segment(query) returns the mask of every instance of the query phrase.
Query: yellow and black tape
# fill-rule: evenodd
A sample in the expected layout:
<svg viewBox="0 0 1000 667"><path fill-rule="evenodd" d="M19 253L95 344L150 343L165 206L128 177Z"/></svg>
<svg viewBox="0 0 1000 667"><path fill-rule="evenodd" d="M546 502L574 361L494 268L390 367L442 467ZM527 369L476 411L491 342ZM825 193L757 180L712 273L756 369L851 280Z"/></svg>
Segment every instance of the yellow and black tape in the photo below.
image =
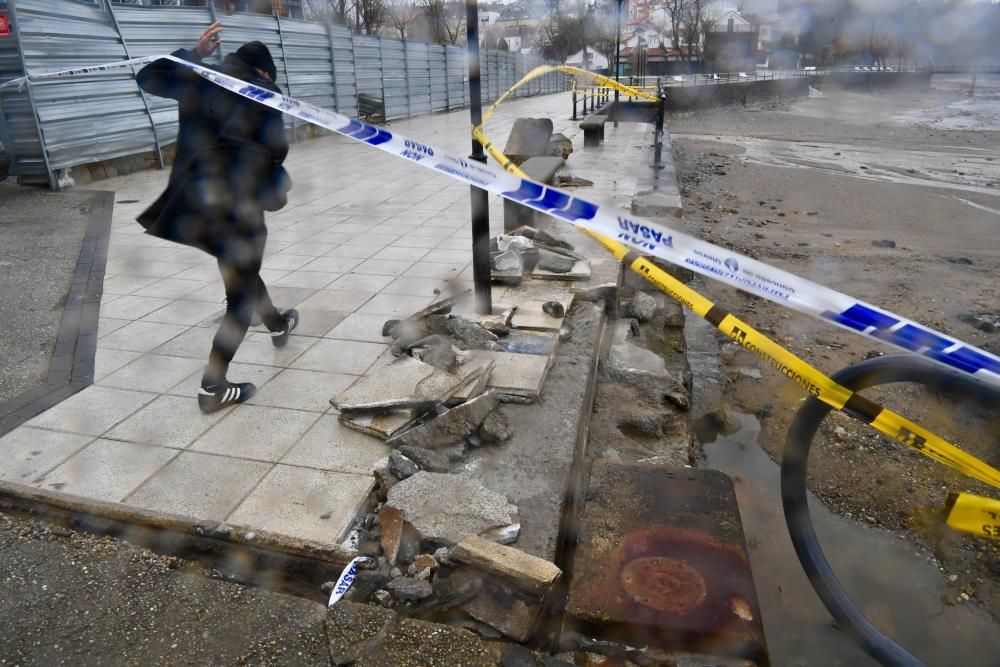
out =
<svg viewBox="0 0 1000 667"><path fill-rule="evenodd" d="M844 387L749 325L658 267L652 261L625 245L593 231L577 227L600 243L624 264L696 314L704 318L724 334L762 359L776 370L797 384L809 395L852 417L870 425L880 433L958 472L1000 489L1000 471L990 465L904 417ZM951 493L947 510L947 524L954 529L1000 540L1000 501L959 493ZM505 170L521 177L528 176L491 143L481 125L473 129L473 135ZM484 116L484 122L507 96L509 91L495 102Z"/></svg>

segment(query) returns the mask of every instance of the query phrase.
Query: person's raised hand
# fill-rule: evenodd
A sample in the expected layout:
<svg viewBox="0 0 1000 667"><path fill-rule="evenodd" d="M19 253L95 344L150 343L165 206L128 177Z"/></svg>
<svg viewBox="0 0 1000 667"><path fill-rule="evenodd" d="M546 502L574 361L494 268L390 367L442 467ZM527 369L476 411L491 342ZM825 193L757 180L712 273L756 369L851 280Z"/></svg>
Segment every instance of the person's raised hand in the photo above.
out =
<svg viewBox="0 0 1000 667"><path fill-rule="evenodd" d="M203 58L207 56L220 46L219 34L222 30L222 26L221 22L217 21L204 30L199 39L196 46L196 50L199 56Z"/></svg>

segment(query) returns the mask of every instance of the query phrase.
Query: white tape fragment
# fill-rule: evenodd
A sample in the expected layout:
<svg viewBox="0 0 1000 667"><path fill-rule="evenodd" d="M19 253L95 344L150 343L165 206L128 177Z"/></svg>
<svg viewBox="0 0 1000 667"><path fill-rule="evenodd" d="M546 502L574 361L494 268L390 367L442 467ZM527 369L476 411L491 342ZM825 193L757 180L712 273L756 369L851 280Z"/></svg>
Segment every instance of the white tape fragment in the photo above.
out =
<svg viewBox="0 0 1000 667"><path fill-rule="evenodd" d="M340 600L348 591L355 580L359 563L371 561L369 557L360 556L353 559L344 569L341 573L331 592L328 604L328 608L332 608L334 604Z"/></svg>

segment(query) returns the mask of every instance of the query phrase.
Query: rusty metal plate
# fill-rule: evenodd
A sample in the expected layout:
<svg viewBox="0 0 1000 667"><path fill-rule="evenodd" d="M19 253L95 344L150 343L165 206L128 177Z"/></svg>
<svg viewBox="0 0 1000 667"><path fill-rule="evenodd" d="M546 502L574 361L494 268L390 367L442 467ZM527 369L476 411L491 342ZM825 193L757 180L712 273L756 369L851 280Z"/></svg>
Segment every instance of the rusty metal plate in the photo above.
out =
<svg viewBox="0 0 1000 667"><path fill-rule="evenodd" d="M572 568L567 612L576 630L587 635L666 650L748 659L762 665L767 663L766 645L736 500L731 480L719 471L597 461L593 467Z"/></svg>

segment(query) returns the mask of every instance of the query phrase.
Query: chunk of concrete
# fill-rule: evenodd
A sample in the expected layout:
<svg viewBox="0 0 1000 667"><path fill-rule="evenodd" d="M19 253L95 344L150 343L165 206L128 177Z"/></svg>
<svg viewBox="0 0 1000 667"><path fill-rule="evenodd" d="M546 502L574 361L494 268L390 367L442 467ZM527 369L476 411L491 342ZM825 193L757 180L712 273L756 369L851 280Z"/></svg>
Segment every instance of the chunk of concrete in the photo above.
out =
<svg viewBox="0 0 1000 667"><path fill-rule="evenodd" d="M479 324L460 317L453 317L448 322L449 331L456 337L471 348L476 349L489 349L491 343L495 343L499 337L485 329Z"/></svg>
<svg viewBox="0 0 1000 667"><path fill-rule="evenodd" d="M462 378L405 355L384 366L379 372L362 377L346 390L329 400L342 413L374 413L405 409L415 409L423 411L444 400L464 384Z"/></svg>
<svg viewBox="0 0 1000 667"><path fill-rule="evenodd" d="M569 280L578 281L589 280L592 275L592 269L589 260L576 260L572 267L569 271L560 273L555 271L547 270L536 266L531 273L531 277L540 280Z"/></svg>
<svg viewBox="0 0 1000 667"><path fill-rule="evenodd" d="M643 323L651 321L656 315L660 307L660 303L658 299L642 291L636 291L632 298L626 303L623 309L624 315L634 318Z"/></svg>
<svg viewBox="0 0 1000 667"><path fill-rule="evenodd" d="M419 468L415 462L397 450L395 450L389 453L389 470L398 480L403 480L417 473Z"/></svg>
<svg viewBox="0 0 1000 667"><path fill-rule="evenodd" d="M404 520L404 514L402 510L388 505L383 505L379 512L379 520L381 532L380 539L384 555L391 564L395 565L399 562L406 562L413 559L419 552L419 545L420 539L415 529Z"/></svg>
<svg viewBox="0 0 1000 667"><path fill-rule="evenodd" d="M556 253L546 249L538 248L538 260L536 264L537 269L545 270L557 273L568 273L575 267L577 260L571 257L561 254Z"/></svg>
<svg viewBox="0 0 1000 667"><path fill-rule="evenodd" d="M480 436L484 443L492 444L505 442L511 438L512 434L509 419L506 413L501 409L497 409L490 413L486 418L480 428Z"/></svg>
<svg viewBox="0 0 1000 667"><path fill-rule="evenodd" d="M458 563L482 576L483 580L478 594L461 607L471 616L518 641L525 641L532 634L547 597L562 571L554 564L511 547L498 544L474 536L465 539L456 546L450 557L453 563Z"/></svg>
<svg viewBox="0 0 1000 667"><path fill-rule="evenodd" d="M406 523L413 527L424 545L436 545L451 546L472 535L498 535L509 536L520 523L515 507L509 504L505 496L489 489L476 481L454 475L421 471L391 488L383 509L390 507L400 511Z"/></svg>
<svg viewBox="0 0 1000 667"><path fill-rule="evenodd" d="M559 157L565 160L573 153L573 145L571 140L561 133L553 133L549 139L546 151L547 156Z"/></svg>
<svg viewBox="0 0 1000 667"><path fill-rule="evenodd" d="M508 250L492 255L490 265L493 273L508 274L516 275L519 279L523 271L523 260L520 254L513 250Z"/></svg>
<svg viewBox="0 0 1000 667"><path fill-rule="evenodd" d="M495 365L494 360L474 358L466 360L464 364L460 366L457 372L467 382L452 395L451 401L456 401L451 407L461 404L482 394L486 389Z"/></svg>
<svg viewBox="0 0 1000 667"><path fill-rule="evenodd" d="M502 352L476 351L478 357L495 361L495 366L489 381L489 387L495 390L497 394L511 395L533 400L540 394L551 360L551 356Z"/></svg>
<svg viewBox="0 0 1000 667"><path fill-rule="evenodd" d="M488 392L408 430L386 441L389 446L396 448L406 445L431 449L447 446L461 441L475 433L487 415L497 407L497 399L493 393Z"/></svg>
<svg viewBox="0 0 1000 667"><path fill-rule="evenodd" d="M521 165L531 157L545 155L548 149L548 144L553 134L553 124L551 119L545 118L518 118L514 122L503 153L516 164Z"/></svg>
<svg viewBox="0 0 1000 667"><path fill-rule="evenodd" d="M518 298L517 303L517 308L511 320L512 327L519 329L557 331L561 328L565 318L565 312L569 307L563 300L543 300L531 298ZM564 312L563 317L553 316L545 312L545 304L553 301L563 306Z"/></svg>
<svg viewBox="0 0 1000 667"><path fill-rule="evenodd" d="M399 448L398 452L410 460L421 470L425 470L430 472L445 473L449 471L450 467L448 457L443 453L429 449L415 446L404 445Z"/></svg>
<svg viewBox="0 0 1000 667"><path fill-rule="evenodd" d="M530 157L521 164L522 171L527 174L529 178L539 183L550 184L554 181L556 171L564 165L564 159L556 157ZM504 199L504 230L508 232L524 226L533 226L535 222L535 211L519 203L506 199ZM544 151L545 143L540 145Z"/></svg>
<svg viewBox="0 0 1000 667"><path fill-rule="evenodd" d="M416 417L410 410L395 411L373 414L360 413L354 414L341 414L338 419L341 424L348 428L376 437L386 440L401 432L415 421Z"/></svg>
<svg viewBox="0 0 1000 667"><path fill-rule="evenodd" d="M393 597L399 600L406 601L418 601L430 597L433 593L433 588L429 582L424 579L413 577L398 577L387 584L386 588Z"/></svg>

